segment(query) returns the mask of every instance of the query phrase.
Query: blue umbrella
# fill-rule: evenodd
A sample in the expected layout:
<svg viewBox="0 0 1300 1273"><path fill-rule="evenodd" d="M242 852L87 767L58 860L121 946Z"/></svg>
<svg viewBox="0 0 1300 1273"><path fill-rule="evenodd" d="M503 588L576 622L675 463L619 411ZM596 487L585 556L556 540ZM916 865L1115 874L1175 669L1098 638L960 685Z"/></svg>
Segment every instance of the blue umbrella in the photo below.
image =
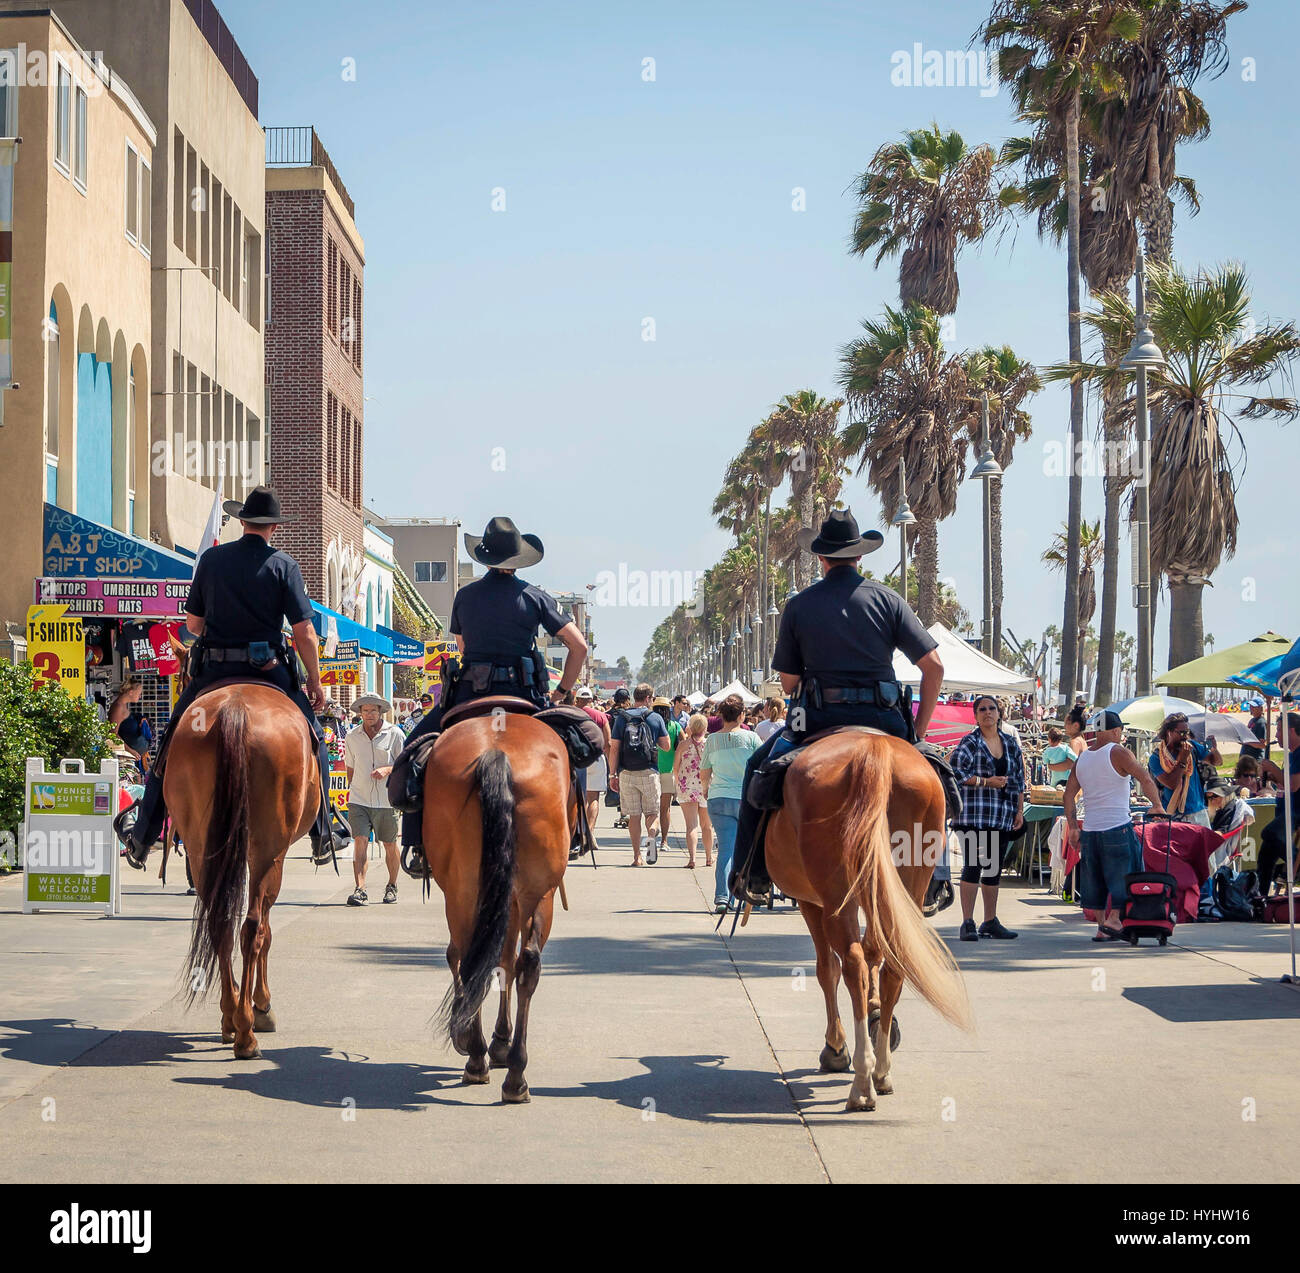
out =
<svg viewBox="0 0 1300 1273"><path fill-rule="evenodd" d="M1290 650L1226 678L1231 683L1258 690L1270 697L1278 697L1295 692L1298 677L1294 674L1300 671L1300 640L1296 640ZM1287 684L1282 684L1284 677Z"/></svg>

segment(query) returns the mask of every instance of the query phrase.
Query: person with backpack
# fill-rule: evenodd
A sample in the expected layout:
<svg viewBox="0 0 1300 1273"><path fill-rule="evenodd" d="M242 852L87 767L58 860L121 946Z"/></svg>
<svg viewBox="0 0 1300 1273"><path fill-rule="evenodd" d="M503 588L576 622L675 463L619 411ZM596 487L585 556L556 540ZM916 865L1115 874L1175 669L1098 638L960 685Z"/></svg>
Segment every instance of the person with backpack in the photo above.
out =
<svg viewBox="0 0 1300 1273"><path fill-rule="evenodd" d="M669 750L658 752L657 761L660 788L659 831L658 849L666 848L670 825L672 803L678 793L674 765L676 748L684 730L671 715L671 704L665 696L654 698L653 710L664 722L669 738Z"/></svg>
<svg viewBox="0 0 1300 1273"><path fill-rule="evenodd" d="M656 840L660 793L657 752L670 749L668 731L661 717L650 709L654 687L643 683L635 687L633 707L619 714L612 725L610 749L610 788L619 795L621 814L626 817L633 850L633 866L641 866L641 824L644 817L649 838L647 857L651 866L657 861L658 851Z"/></svg>

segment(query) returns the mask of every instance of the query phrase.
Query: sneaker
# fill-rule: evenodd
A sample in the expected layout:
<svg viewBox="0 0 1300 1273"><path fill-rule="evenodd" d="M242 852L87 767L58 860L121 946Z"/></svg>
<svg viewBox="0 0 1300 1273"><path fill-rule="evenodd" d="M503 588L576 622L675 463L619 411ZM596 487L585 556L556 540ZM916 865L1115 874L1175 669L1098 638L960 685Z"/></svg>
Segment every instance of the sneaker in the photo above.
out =
<svg viewBox="0 0 1300 1273"><path fill-rule="evenodd" d="M386 885L383 897L383 903L389 904L396 903L398 899L396 885L390 883Z"/></svg>
<svg viewBox="0 0 1300 1273"><path fill-rule="evenodd" d="M987 920L979 926L978 937L989 937L1001 939L1016 939L1019 933L1006 929L996 917L991 920Z"/></svg>
<svg viewBox="0 0 1300 1273"><path fill-rule="evenodd" d="M656 864L658 859L659 848L655 840L651 838L648 843L646 850L646 861L648 865L652 866Z"/></svg>
<svg viewBox="0 0 1300 1273"><path fill-rule="evenodd" d="M368 904L368 896L366 890L357 887L347 900L347 904L351 906L362 906Z"/></svg>
<svg viewBox="0 0 1300 1273"><path fill-rule="evenodd" d="M960 928L958 936L961 941L978 941L979 937L975 924L973 920L964 920Z"/></svg>

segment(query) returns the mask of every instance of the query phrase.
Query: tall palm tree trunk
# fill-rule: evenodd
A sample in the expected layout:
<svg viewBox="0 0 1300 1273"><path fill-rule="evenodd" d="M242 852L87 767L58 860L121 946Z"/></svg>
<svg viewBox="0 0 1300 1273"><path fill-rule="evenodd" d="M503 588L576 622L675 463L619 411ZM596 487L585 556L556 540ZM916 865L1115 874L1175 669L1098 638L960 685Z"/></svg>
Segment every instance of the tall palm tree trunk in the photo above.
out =
<svg viewBox="0 0 1300 1273"><path fill-rule="evenodd" d="M1105 466L1104 486L1105 502L1103 540L1103 561L1096 706L1105 706L1112 701L1112 685L1114 677L1114 645L1117 619L1121 486L1118 474L1111 471L1126 430L1115 422L1124 396L1124 386L1118 382L1106 382L1103 393L1103 426ZM1107 349L1105 354L1107 362L1113 362L1121 356L1120 350Z"/></svg>
<svg viewBox="0 0 1300 1273"><path fill-rule="evenodd" d="M771 490L769 486L766 490L761 539L761 595L757 609L760 616L760 655L758 661L766 675L768 662L774 642L774 633L769 631L771 621L766 613L770 603L770 576L769 543Z"/></svg>
<svg viewBox="0 0 1300 1273"><path fill-rule="evenodd" d="M992 614L993 620L992 643L992 657L1000 663L1002 659L1002 634L1003 569L1002 548L1002 483L1000 479L988 483L990 495L992 575Z"/></svg>
<svg viewBox="0 0 1300 1273"><path fill-rule="evenodd" d="M1181 579L1177 583L1172 578L1169 582L1170 600L1169 643L1169 667L1174 668L1204 655L1204 645L1202 606L1203 584ZM1204 697L1204 686L1169 686L1169 695L1201 701Z"/></svg>
<svg viewBox="0 0 1300 1273"><path fill-rule="evenodd" d="M918 538L916 562L918 589L918 615L923 625L928 627L936 621L938 609L938 542L936 521L931 518L918 518Z"/></svg>
<svg viewBox="0 0 1300 1273"><path fill-rule="evenodd" d="M814 474L810 466L804 468L796 500L800 515L801 525L806 528L813 526L814 508ZM812 554L801 547L799 553L799 573L798 586L801 590L809 586L814 580L814 560ZM807 448L805 448L805 460L807 455Z"/></svg>
<svg viewBox="0 0 1300 1273"><path fill-rule="evenodd" d="M1079 601L1080 530L1082 518L1082 478L1078 455L1083 431L1083 384L1076 379L1071 385L1069 447L1070 466L1068 484L1067 555L1065 567L1065 598L1062 628L1061 689L1067 707L1074 697L1080 650L1078 631ZM1069 357L1072 363L1081 362L1080 237L1079 130L1081 98L1077 88L1071 100L1066 119L1066 142L1068 227L1067 244Z"/></svg>

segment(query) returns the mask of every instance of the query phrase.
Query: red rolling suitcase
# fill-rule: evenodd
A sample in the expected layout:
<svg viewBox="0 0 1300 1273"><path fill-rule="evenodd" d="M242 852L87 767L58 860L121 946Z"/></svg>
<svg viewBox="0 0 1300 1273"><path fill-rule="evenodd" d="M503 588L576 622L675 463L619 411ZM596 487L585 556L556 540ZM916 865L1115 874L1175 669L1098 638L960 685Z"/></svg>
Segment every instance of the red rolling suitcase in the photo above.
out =
<svg viewBox="0 0 1300 1273"><path fill-rule="evenodd" d="M1146 871L1131 873L1125 877L1125 896L1120 909L1121 929L1126 940L1134 947L1142 937L1154 938L1164 947L1175 928L1177 879L1167 871L1163 872ZM1168 816L1147 814L1146 823L1164 821L1168 826L1174 820ZM1170 831L1167 838L1166 869L1170 862L1172 835Z"/></svg>

